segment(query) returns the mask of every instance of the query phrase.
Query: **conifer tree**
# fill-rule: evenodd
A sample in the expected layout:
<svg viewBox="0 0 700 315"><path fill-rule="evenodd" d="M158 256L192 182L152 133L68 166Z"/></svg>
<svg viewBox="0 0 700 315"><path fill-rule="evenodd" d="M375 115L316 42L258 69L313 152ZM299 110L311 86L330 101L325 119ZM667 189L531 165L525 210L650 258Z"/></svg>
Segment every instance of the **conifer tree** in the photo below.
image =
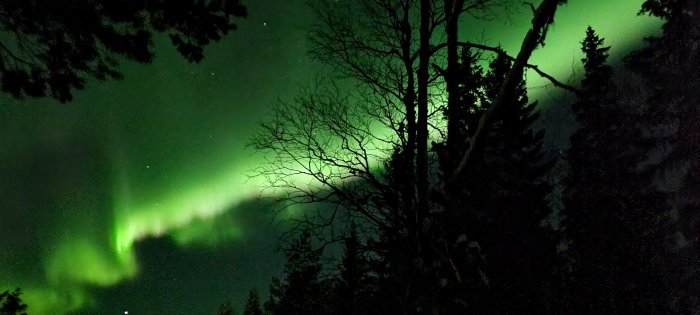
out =
<svg viewBox="0 0 700 315"><path fill-rule="evenodd" d="M532 125L538 115L535 111L536 104L528 101L522 79L510 104L498 113L487 136L475 150L463 178L446 186L445 209L438 228L444 231L441 237L449 241L449 246L438 244L442 249L446 283L442 296L452 295L452 306L444 310L451 313L468 311L476 313L491 312L514 312L518 309L545 314L550 307L547 288L555 282L553 278L556 262L556 241L542 224L548 209L545 196L550 189L546 181L546 175L553 163L546 159L542 147L543 132L534 132ZM466 51L462 56L462 67L465 71L464 81L460 83L462 105L460 114L452 113L447 117L460 117L462 133L470 137L477 127L480 114L488 108L497 97L501 82L512 64L505 56L498 56L491 63L488 71L484 74L475 64L477 57ZM467 148L467 144L448 141L446 152L459 152ZM443 173L449 174L449 161L441 163Z"/></svg>
<svg viewBox="0 0 700 315"><path fill-rule="evenodd" d="M644 115L642 105L623 106L618 97L611 70L606 64L608 47L603 47L603 40L589 27L582 45L585 74L578 100L573 106L581 128L571 137L571 147L568 153L570 168L570 175L564 201L568 218L567 228L572 242L572 252L575 263L573 272L572 307L582 314L601 312L608 314L649 313L667 313L662 259L651 258L664 256L663 224L659 216L663 202L660 195L654 192L649 182L638 171L646 152L641 140L644 127L638 123Z"/></svg>
<svg viewBox="0 0 700 315"><path fill-rule="evenodd" d="M357 315L373 313L377 309L376 304L380 302L371 298L372 293L370 275L369 276L370 268L369 264L363 254L356 226L352 226L348 235L344 240L344 251L340 262L339 269L338 279L335 290L335 314L342 315Z"/></svg>
<svg viewBox="0 0 700 315"><path fill-rule="evenodd" d="M482 107L484 80L484 70L476 63L480 56L467 48L461 51L456 77L461 79L456 87L458 101L446 109L444 116L448 126L447 139L442 143L432 145L438 156L443 190L436 200L445 210L435 214L433 237L436 243L436 258L439 269L437 277L442 282L439 292L439 301L443 312L462 313L474 307L483 298L480 294L488 285L488 280L482 269L483 258L475 232L479 220L477 214L471 210L470 204L473 192L469 190L468 184L472 179L467 175L450 182L450 177L468 144L465 140L474 133L474 129L485 109Z"/></svg>
<svg viewBox="0 0 700 315"><path fill-rule="evenodd" d="M217 315L233 315L234 313L233 307L232 306L230 302L226 302L220 305L218 310Z"/></svg>
<svg viewBox="0 0 700 315"><path fill-rule="evenodd" d="M304 230L298 239L296 239L286 251L285 279L282 281L274 278L270 288L270 298L264 307L273 315L311 315L322 314L325 301L325 293L322 288L323 284L319 277L322 267L319 251L312 248L311 241L311 235L308 230Z"/></svg>
<svg viewBox="0 0 700 315"><path fill-rule="evenodd" d="M546 298L539 289L549 280L538 278L549 265L534 266L532 258L554 246L543 245L542 213L547 209L541 192L547 165L541 155L541 135L532 131L530 126L536 117L524 94L523 70L532 51L544 41L546 31L561 0L545 0L536 10L533 25L523 41L522 49L516 58L500 57L503 65L489 84L491 99L485 97L485 76L476 63L476 55L466 52L461 66L457 61L459 15L475 9L488 10L493 1L432 1L350 1L349 12L330 0L328 14L320 14L322 27L314 30L315 56L359 83L359 106L370 109L370 116L341 115L329 118L331 111L306 110L305 104L323 104L314 97L304 101L297 113L282 112L274 127L264 126L269 140L258 141L257 148L282 156L268 174L281 178L291 170L314 177L320 183L312 191L291 187L304 202L335 202L373 227L376 238L369 242L379 289L373 299L391 307L387 314L461 314L466 313L544 311ZM395 147L387 177L381 177L363 163L376 157L363 158L363 154L372 151L374 134L356 126L363 116L395 131L396 137L381 142ZM436 178L427 143L434 116L428 114L434 92L443 82L447 87L446 121L448 137L444 143L435 145L443 178ZM269 308L273 314L296 314L281 305L290 293L291 277L289 272L287 281L273 280ZM369 196L348 194L346 186L333 183L358 183L381 193ZM326 150L317 136L329 129L339 145ZM432 45L436 27L445 22L448 43ZM437 64L445 48L449 59L446 71ZM507 309L499 298L510 298L510 292L517 296ZM333 102L319 108L338 108L344 105ZM301 165L302 171L286 167L288 162ZM434 77L433 69L445 76L444 82ZM492 108L505 108L495 118ZM439 14L441 4L446 14ZM340 169L329 174L326 169Z"/></svg>
<svg viewBox="0 0 700 315"><path fill-rule="evenodd" d="M544 156L543 145L544 130L535 131L533 125L539 115L536 111L537 103L528 100L525 82L522 78L509 104L496 114L496 118L483 147L480 158L475 160L469 173L473 204L472 208L480 217L475 230L480 239L481 247L486 258L484 271L490 279L490 309L508 313L525 310L543 315L552 311L552 290L557 282L554 277L557 268L556 239L550 229L543 223L548 214L548 204L545 198L551 188L547 182L546 177L554 162ZM484 79L484 107L492 106L498 95L501 83L512 65L511 61L500 55L492 61ZM502 303L506 299L510 303Z"/></svg>
<svg viewBox="0 0 700 315"><path fill-rule="evenodd" d="M262 310L260 304L260 300L258 292L255 288L254 288L249 291L249 296L246 302L243 315L263 315Z"/></svg>
<svg viewBox="0 0 700 315"><path fill-rule="evenodd" d="M649 153L640 168L653 183L657 191L666 195L666 212L662 214L668 228L663 235L669 240L663 257L667 272L665 277L670 298L671 311L678 313L700 313L700 287L696 277L700 269L700 246L698 242L700 233L700 157L700 60L696 57L700 51L700 5L697 1L659 0L648 0L643 3L641 12L665 20L662 36L647 38L648 46L628 56L627 65L644 79L646 93L643 102L645 113L642 122L646 130L642 135L645 147Z"/></svg>
<svg viewBox="0 0 700 315"><path fill-rule="evenodd" d="M621 192L621 182L626 175L610 157L609 148L619 139L611 139L610 122L620 119L620 113L612 111L614 106L605 102L612 102L604 89L612 84L612 70L606 63L608 47L603 47L603 40L589 27L582 45L585 74L577 101L573 106L580 128L571 138L571 147L568 154L571 171L565 198L566 211L569 218L568 226L575 250L574 295L579 297L582 305L575 305L584 313L599 309L605 312L614 312L617 306L614 289L606 289L619 283L620 267L620 259L624 250L620 240L625 239L623 223L620 219L624 200L616 193Z"/></svg>
<svg viewBox="0 0 700 315"><path fill-rule="evenodd" d="M18 288L11 292L6 290L0 294L0 314L5 315L27 315L26 311L28 307L25 303L23 303L20 297L22 291Z"/></svg>

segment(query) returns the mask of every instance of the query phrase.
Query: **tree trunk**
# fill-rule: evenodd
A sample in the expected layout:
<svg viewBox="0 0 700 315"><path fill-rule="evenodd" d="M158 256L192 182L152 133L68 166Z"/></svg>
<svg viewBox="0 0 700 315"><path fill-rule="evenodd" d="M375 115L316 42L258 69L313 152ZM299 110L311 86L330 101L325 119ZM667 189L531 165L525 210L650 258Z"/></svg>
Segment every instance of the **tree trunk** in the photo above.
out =
<svg viewBox="0 0 700 315"><path fill-rule="evenodd" d="M458 81L457 75L459 71L458 54L458 25L459 15L464 4L464 0L445 0L445 24L447 51L447 68L445 77L446 85L446 91L448 95L447 110L447 152L461 154L462 146L464 139L464 135L459 132L460 128L459 110L460 106L459 102ZM455 167L457 163L450 163L451 168ZM458 156L450 156L449 159L456 159Z"/></svg>
<svg viewBox="0 0 700 315"><path fill-rule="evenodd" d="M481 137L484 137L496 113L501 107L508 106L507 102L511 99L516 87L521 80L529 58L538 45L544 42L547 28L552 22L558 5L566 2L566 0L544 0L534 13L532 21L532 27L525 36L520 50L510 70L504 80L502 84L495 102L482 116L479 121L477 129L469 142L469 147L462 156L459 164L452 174L452 180L457 180L466 167L472 153Z"/></svg>
<svg viewBox="0 0 700 315"><path fill-rule="evenodd" d="M430 0L421 0L420 13L420 27L419 66L417 72L418 88L418 107L416 167L417 171L417 200L418 208L416 222L421 226L422 218L421 213L427 213L429 205L428 199L428 168L427 155L428 133L428 89L429 71L428 73L431 52L430 49L430 42L431 32L430 28L431 8Z"/></svg>

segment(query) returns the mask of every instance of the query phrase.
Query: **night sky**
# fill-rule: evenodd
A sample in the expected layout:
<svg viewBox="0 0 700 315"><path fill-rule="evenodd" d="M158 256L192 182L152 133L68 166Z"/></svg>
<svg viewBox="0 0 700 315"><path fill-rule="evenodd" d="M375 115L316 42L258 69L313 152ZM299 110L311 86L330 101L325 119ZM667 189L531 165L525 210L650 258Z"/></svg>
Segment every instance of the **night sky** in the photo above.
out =
<svg viewBox="0 0 700 315"><path fill-rule="evenodd" d="M270 217L271 204L261 191L262 179L248 177L262 159L246 146L258 122L264 119L278 99L290 99L298 85L311 79L320 68L306 57L306 27L311 21L303 0L248 0L249 17L239 23L239 29L205 50L205 60L199 65L188 64L163 37L155 43L157 56L151 65L123 64L124 81L90 82L86 90L76 93L73 103L61 104L52 100L14 100L5 95L0 96L0 291L20 287L31 314L123 314L126 309L131 314L214 314L219 304L232 299L239 311L252 285L266 295L269 278L280 273L284 262L275 250L282 226ZM580 62L579 44L588 25L593 26L612 48L613 61L640 43L643 36L658 32L659 21L636 15L642 0L571 0L559 10L544 47L537 50L530 62L562 80L573 82ZM509 21L463 23L465 39L502 46L514 56L529 25L531 11L525 6ZM563 95L531 72L528 83L531 99L539 99L550 125L566 116L567 109L551 105ZM549 142L560 146L572 129L568 126L550 134Z"/></svg>

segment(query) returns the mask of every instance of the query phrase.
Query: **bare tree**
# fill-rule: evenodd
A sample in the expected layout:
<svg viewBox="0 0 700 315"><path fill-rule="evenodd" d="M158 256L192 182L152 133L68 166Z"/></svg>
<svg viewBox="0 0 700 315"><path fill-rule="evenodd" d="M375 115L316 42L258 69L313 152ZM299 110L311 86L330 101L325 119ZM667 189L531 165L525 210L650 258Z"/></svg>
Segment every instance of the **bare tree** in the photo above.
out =
<svg viewBox="0 0 700 315"><path fill-rule="evenodd" d="M267 155L268 163L257 171L269 179L270 188L286 189L284 198L294 203L330 202L339 204L380 227L387 228L387 217L399 218L413 231L418 231L423 216L420 212L428 211L428 145L430 130L443 132L440 128L431 128L445 123L440 114L457 101L455 91L458 47L468 47L505 55L500 48L469 42L458 41L458 24L460 16L466 13L480 17L493 17L498 7L508 7L509 0L465 0L429 1L395 0L362 0L358 1L315 1L311 5L317 19L310 32L311 56L332 68L333 73L302 89L292 102L280 102L274 117L263 125L262 131L252 141L254 146ZM500 93L509 94L517 80L508 78L521 77L524 67L535 69L558 86L573 89L540 71L536 66L527 63L530 53L541 43L559 1L544 1L534 13L533 25L517 58L508 57L516 61ZM383 173L383 163L393 152L399 161L403 181L389 185ZM387 195L399 201L401 213L386 214ZM467 162L471 147L463 155L454 171L457 175ZM504 105L498 104L484 115L481 129L487 127L493 111ZM468 145L473 145L483 133L478 131ZM436 65L444 63L446 54L447 68L443 69ZM447 118L448 142L451 119ZM325 217L332 218L339 208L334 206L333 214ZM445 100L441 91L448 91Z"/></svg>
<svg viewBox="0 0 700 315"><path fill-rule="evenodd" d="M316 1L312 6L318 20L310 32L311 56L332 68L332 72L301 88L296 98L288 102L280 101L271 119L262 125L261 132L251 141L254 147L266 155L267 161L257 172L267 178L269 185L288 204L331 204L330 211L320 211L301 218L302 223L319 228L331 228L340 214L360 221L377 235L391 240L392 245L376 246L371 249L385 256L393 255L398 263L399 284L401 313L412 313L418 308L433 304L435 297L420 292L440 285L429 274L433 240L428 232L435 208L429 201L429 194L438 184L430 175L429 144L431 132L444 139L442 126L447 125L447 140L450 135L450 117L441 114L459 101L456 90L459 70L458 48L467 47L499 54L515 61L501 88L493 110L509 105L505 101L514 91L526 67L535 69L558 86L570 88L527 63L530 54L544 39L547 27L552 21L558 1L546 0L534 11L533 27L527 35L522 50L517 57L509 57L499 48L459 40L458 25L460 17L467 14L481 17L494 15L496 6L508 4L509 0L454 0L436 1L384 0L332 1ZM493 114L491 108L485 114L475 135L469 141L458 139L470 146L459 151L453 172L447 176L451 181L458 177L465 163L469 162L471 148L491 122Z"/></svg>
<svg viewBox="0 0 700 315"><path fill-rule="evenodd" d="M392 114L381 109L370 112L368 107L358 106L362 101L342 92L338 86L331 84L325 85L318 83L301 88L298 96L290 103L280 102L271 119L261 125L261 132L251 140L255 148L266 153L267 162L256 171L267 179L269 189L282 194L282 199L289 204L300 204L321 203L341 205L343 209L357 213L377 226L386 227L386 215L384 207L380 206L390 189L380 172L381 163L393 146L399 145L399 139L381 134L385 127L377 124L377 118L385 115L389 121L396 119ZM333 219L341 207L333 207L333 213L322 218ZM322 225L330 224L328 220L315 221Z"/></svg>

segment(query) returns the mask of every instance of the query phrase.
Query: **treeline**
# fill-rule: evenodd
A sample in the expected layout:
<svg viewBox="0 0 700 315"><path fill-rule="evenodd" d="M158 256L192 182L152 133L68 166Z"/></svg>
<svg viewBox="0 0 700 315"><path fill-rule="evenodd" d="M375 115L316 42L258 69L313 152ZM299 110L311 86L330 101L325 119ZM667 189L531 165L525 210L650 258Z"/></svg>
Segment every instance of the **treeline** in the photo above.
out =
<svg viewBox="0 0 700 315"><path fill-rule="evenodd" d="M270 187L284 189L286 203L320 204L318 211L304 213L292 234L296 236L285 250L287 262L283 279L273 278L266 303L253 293L244 314L678 314L700 313L700 246L700 36L700 8L689 1L645 1L640 12L664 19L663 35L647 39L647 47L629 54L618 72L607 64L608 50L602 38L589 27L582 42L584 77L576 88L550 78L553 84L574 92L577 99L571 105L578 125L568 149L550 153L543 148L544 131L533 128L538 116L535 103L528 101L523 73L530 53L543 42L559 1L545 1L534 11L533 25L517 57L508 56L499 48L458 41L456 25L460 13L485 12L494 1L401 1L365 0L354 3L315 6L319 24L313 31L313 55L342 75L304 89L294 101L282 104L252 144L272 157L259 172L271 179ZM323 251L330 243L340 243L345 251L334 261L325 261ZM444 44L431 42L437 34L444 36ZM338 86L354 82L350 93ZM298 175L313 179L300 185ZM377 124L392 132L380 135Z"/></svg>

